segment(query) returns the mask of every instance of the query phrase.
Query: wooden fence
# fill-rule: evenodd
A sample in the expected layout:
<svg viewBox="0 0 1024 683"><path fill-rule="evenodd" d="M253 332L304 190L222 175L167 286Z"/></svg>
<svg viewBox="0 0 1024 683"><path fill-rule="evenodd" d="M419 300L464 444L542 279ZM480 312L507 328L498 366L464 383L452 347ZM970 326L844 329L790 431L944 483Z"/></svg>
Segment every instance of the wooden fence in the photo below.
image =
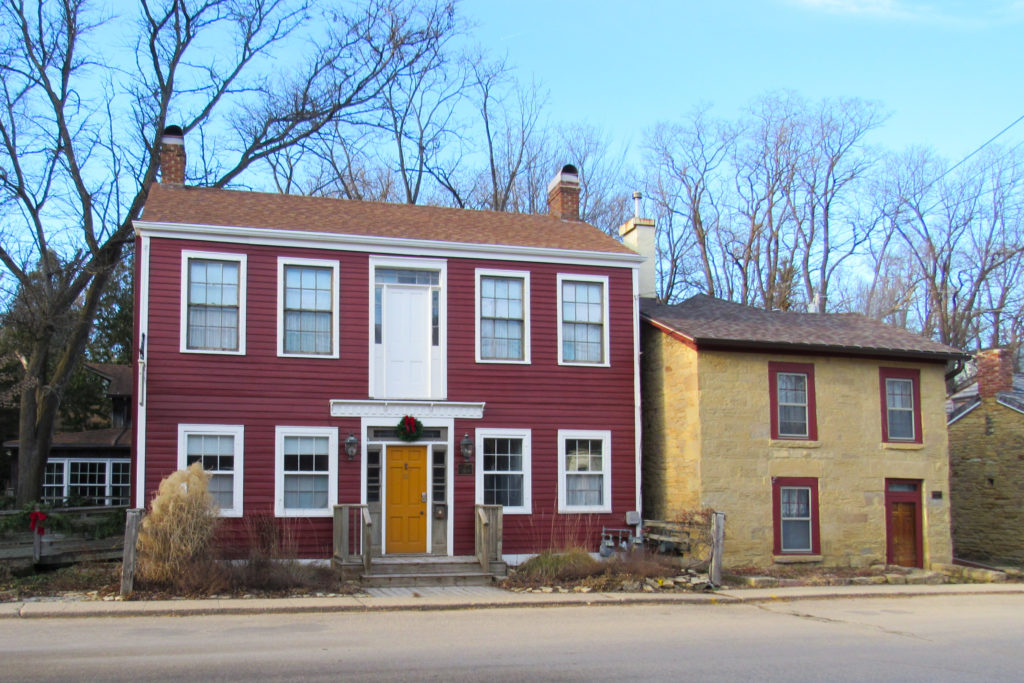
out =
<svg viewBox="0 0 1024 683"><path fill-rule="evenodd" d="M37 527L41 525L44 531L41 535L29 527L33 520L24 511L0 511L0 530L0 546L0 561L31 561L41 566L67 564L90 560L114 560L122 558L124 543L124 516L126 508L98 506L45 510L45 520L38 515L34 521Z"/></svg>

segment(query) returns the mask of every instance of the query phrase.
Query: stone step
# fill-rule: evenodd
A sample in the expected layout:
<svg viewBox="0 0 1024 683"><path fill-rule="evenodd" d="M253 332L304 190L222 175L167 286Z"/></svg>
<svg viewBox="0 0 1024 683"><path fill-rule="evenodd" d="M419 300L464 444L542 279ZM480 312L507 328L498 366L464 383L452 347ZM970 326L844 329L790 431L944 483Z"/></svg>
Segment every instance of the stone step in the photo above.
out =
<svg viewBox="0 0 1024 683"><path fill-rule="evenodd" d="M479 586L492 585L495 579L493 575L477 571L479 572L453 573L394 573L380 574L374 573L362 575L360 580L361 586L378 588L383 587L415 587L438 586Z"/></svg>

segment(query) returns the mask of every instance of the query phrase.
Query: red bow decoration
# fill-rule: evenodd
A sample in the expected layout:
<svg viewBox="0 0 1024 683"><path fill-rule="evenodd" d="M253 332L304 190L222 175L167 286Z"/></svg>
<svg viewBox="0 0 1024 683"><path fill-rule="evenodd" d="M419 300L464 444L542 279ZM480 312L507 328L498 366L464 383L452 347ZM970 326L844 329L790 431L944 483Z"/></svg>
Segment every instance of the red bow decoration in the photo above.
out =
<svg viewBox="0 0 1024 683"><path fill-rule="evenodd" d="M411 434L416 432L415 418L408 415L404 417L405 430Z"/></svg>
<svg viewBox="0 0 1024 683"><path fill-rule="evenodd" d="M30 526L30 530L34 530L40 536L44 535L45 531L42 523L48 518L45 512L34 511L29 514Z"/></svg>

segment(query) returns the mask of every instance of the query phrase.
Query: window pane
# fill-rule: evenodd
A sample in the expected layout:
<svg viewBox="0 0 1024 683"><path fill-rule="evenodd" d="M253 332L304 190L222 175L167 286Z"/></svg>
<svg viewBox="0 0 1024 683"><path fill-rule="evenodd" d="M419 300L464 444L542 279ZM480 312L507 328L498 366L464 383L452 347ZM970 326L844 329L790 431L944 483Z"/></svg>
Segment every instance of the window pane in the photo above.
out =
<svg viewBox="0 0 1024 683"><path fill-rule="evenodd" d="M332 337L332 324L334 293L332 268L323 267L302 266L285 266L284 349L287 353L319 354L328 355L333 352Z"/></svg>
<svg viewBox="0 0 1024 683"><path fill-rule="evenodd" d="M787 436L807 436L807 429L806 408L799 406L793 406L779 405L779 434Z"/></svg>
<svg viewBox="0 0 1024 683"><path fill-rule="evenodd" d="M811 524L809 520L784 520L782 523L782 536L781 543L783 551L799 551L808 552L812 550L811 541Z"/></svg>
<svg viewBox="0 0 1024 683"><path fill-rule="evenodd" d="M595 475L589 474L572 474L566 476L566 506L598 506L603 504L603 476L599 474Z"/></svg>
<svg viewBox="0 0 1024 683"><path fill-rule="evenodd" d="M493 359L519 360L523 358L523 341L524 327L523 323L522 280L518 278L510 278L483 276L481 280L481 358Z"/></svg>
<svg viewBox="0 0 1024 683"><path fill-rule="evenodd" d="M233 351L238 349L239 288L239 267L238 263L196 259L189 260L188 307L186 314L186 347L190 349L219 350Z"/></svg>
<svg viewBox="0 0 1024 683"><path fill-rule="evenodd" d="M913 412L906 410L888 410L888 434L889 438L898 439L913 439L914 435Z"/></svg>

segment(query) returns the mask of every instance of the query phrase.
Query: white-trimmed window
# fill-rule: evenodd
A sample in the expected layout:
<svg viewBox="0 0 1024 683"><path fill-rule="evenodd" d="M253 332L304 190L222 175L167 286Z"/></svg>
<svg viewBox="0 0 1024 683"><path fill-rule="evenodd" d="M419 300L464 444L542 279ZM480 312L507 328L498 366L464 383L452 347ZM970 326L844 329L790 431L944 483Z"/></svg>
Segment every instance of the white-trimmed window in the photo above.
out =
<svg viewBox="0 0 1024 683"><path fill-rule="evenodd" d="M572 430L558 430L558 477L559 512L611 512L611 431Z"/></svg>
<svg viewBox="0 0 1024 683"><path fill-rule="evenodd" d="M481 504L503 506L505 514L530 514L532 510L531 495L531 431L527 429L506 429L480 428L476 431L476 450L478 461L476 483L476 501Z"/></svg>
<svg viewBox="0 0 1024 683"><path fill-rule="evenodd" d="M243 510L243 494L244 426L238 425L181 424L178 428L178 469L184 469L199 461L204 469L210 475L209 490L219 507L221 517L241 517Z"/></svg>
<svg viewBox="0 0 1024 683"><path fill-rule="evenodd" d="M214 353L240 355L245 354L246 290L246 255L183 250L181 273L181 322L180 351L186 352Z"/></svg>
<svg viewBox="0 0 1024 683"><path fill-rule="evenodd" d="M559 363L569 365L609 365L608 294L608 278L604 276L558 274L558 314L559 322L558 333Z"/></svg>
<svg viewBox="0 0 1024 683"><path fill-rule="evenodd" d="M529 304L530 282L528 271L476 269L476 358L477 362L530 363L529 332Z"/></svg>
<svg viewBox="0 0 1024 683"><path fill-rule="evenodd" d="M66 501L73 504L127 506L129 502L131 461L124 459L80 459L52 458L47 460L44 472L42 500L55 505L62 505Z"/></svg>
<svg viewBox="0 0 1024 683"><path fill-rule="evenodd" d="M331 517L333 508L337 501L337 481L338 435L337 428L311 427L276 427L275 486L275 515L283 517Z"/></svg>
<svg viewBox="0 0 1024 683"><path fill-rule="evenodd" d="M339 332L338 260L304 259L280 257L278 261L278 356L288 356L337 358L339 354L338 346Z"/></svg>

